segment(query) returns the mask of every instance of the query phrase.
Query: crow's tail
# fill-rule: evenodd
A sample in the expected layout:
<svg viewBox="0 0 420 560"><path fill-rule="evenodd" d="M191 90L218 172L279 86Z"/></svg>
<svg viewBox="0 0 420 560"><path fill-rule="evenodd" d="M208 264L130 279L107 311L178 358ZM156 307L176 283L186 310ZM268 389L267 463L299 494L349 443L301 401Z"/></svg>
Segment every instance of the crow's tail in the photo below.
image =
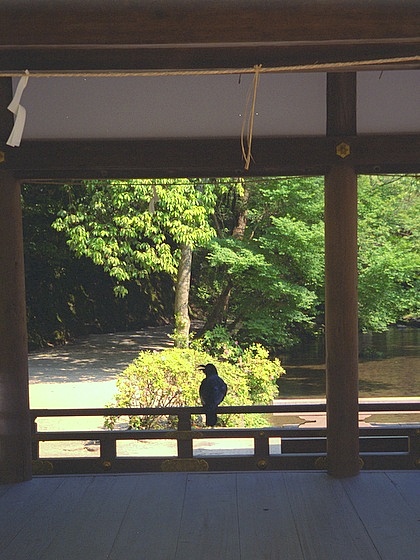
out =
<svg viewBox="0 0 420 560"><path fill-rule="evenodd" d="M217 423L217 416L215 411L206 411L206 426L215 426Z"/></svg>

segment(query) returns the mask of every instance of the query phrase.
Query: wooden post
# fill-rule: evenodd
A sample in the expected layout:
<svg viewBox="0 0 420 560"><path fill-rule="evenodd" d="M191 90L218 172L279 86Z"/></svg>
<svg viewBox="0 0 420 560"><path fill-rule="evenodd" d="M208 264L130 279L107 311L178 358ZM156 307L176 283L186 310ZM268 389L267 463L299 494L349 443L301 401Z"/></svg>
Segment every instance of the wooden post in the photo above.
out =
<svg viewBox="0 0 420 560"><path fill-rule="evenodd" d="M332 476L342 477L355 475L360 471L359 452L358 406L358 312L357 289L357 176L353 167L337 155L337 164L332 167L325 179L325 233L326 331L327 441L327 469ZM327 93L327 134L339 137L355 135L356 129L356 74L328 74Z"/></svg>
<svg viewBox="0 0 420 560"><path fill-rule="evenodd" d="M22 220L19 183L6 171L0 171L0 339L0 482L20 482L31 478L31 431L29 409L28 368L25 294L24 279Z"/></svg>
<svg viewBox="0 0 420 560"><path fill-rule="evenodd" d="M32 475L31 462L31 430L29 410L28 372L26 313L24 278L23 242L20 184L11 173L3 169L0 161L0 483L19 482L30 479ZM5 140L11 131L13 123L13 116L6 108L12 97L11 79L0 79L0 152L4 153Z"/></svg>
<svg viewBox="0 0 420 560"><path fill-rule="evenodd" d="M191 433L191 415L188 413L184 413L183 415L181 411L178 415L178 425L177 429L181 434L182 432L187 433L187 437L177 439L177 457L182 459L187 458L193 458L193 442L192 438L188 437Z"/></svg>

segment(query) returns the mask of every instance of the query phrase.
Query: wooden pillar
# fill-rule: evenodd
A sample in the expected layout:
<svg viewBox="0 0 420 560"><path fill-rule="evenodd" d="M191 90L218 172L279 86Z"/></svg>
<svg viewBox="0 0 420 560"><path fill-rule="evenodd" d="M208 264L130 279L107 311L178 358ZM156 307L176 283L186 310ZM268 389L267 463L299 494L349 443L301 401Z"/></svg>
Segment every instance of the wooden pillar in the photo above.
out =
<svg viewBox="0 0 420 560"><path fill-rule="evenodd" d="M325 179L325 223L326 331L327 441L327 469L332 476L342 477L356 475L360 470L359 453L358 405L358 312L357 289L357 176L353 167L337 155L337 164L331 168ZM356 131L356 75L352 73L328 74L327 89L327 134L338 138L355 135Z"/></svg>
<svg viewBox="0 0 420 560"><path fill-rule="evenodd" d="M29 406L26 310L24 278L23 243L20 184L10 172L3 170L0 162L0 483L20 482L31 478L31 446ZM0 131L0 152L7 132L12 130L4 125L6 118L10 125L14 120L8 120L3 103L0 107L0 117L4 116ZM9 80L0 80L0 101L6 98L5 92L10 86Z"/></svg>
<svg viewBox="0 0 420 560"><path fill-rule="evenodd" d="M31 448L28 385L28 367L25 294L24 282L22 219L20 199L20 184L8 173L0 170L0 341L0 482L18 482L31 478Z"/></svg>

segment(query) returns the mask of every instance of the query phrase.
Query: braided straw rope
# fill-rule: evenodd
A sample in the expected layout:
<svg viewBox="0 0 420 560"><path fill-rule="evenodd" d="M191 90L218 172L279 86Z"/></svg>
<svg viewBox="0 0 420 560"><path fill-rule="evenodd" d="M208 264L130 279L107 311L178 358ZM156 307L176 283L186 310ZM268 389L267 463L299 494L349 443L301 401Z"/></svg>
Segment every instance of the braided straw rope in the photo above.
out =
<svg viewBox="0 0 420 560"><path fill-rule="evenodd" d="M389 64L399 64L411 62L420 62L420 56L415 55L406 57L374 59L369 60L326 63L273 67L264 67L260 64L245 68L235 69L206 69L196 70L192 69L182 70L149 70L115 71L111 70L105 71L38 71L32 72L28 70L22 71L0 71L0 77L18 77L45 78L76 77L107 78L174 76L232 75L237 74L254 74L252 85L248 94L240 138L242 155L245 162L244 166L245 170L249 170L252 154L251 150L252 144L256 99L259 82L260 73L286 73L312 71L331 71L356 69L368 66L381 66ZM14 145L19 145L20 141Z"/></svg>

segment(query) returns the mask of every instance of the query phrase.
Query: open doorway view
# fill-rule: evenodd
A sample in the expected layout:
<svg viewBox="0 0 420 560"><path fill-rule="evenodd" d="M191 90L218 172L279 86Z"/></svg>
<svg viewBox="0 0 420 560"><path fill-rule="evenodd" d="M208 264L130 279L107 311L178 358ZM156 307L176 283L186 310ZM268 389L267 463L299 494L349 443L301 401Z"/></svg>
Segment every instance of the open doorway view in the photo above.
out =
<svg viewBox="0 0 420 560"><path fill-rule="evenodd" d="M76 184L24 184L23 203L29 344L31 408L85 408L113 406L199 406L197 373L186 380L183 396L177 399L171 386L159 400L146 393L158 383L158 376L143 387L143 400L134 390L131 397L126 394L128 385L117 391L117 381L141 352L150 353L190 347L209 353L210 359L232 367L247 358L246 368L252 367L251 348L260 368L266 359L266 371L252 374L253 388L231 382L227 405L321 402L325 397L325 357L324 190L323 177L119 180L80 182ZM416 317L416 225L419 201L416 176L361 176L358 181L359 297L359 381L361 398L413 398L419 395L418 378L414 373L419 363ZM287 414L270 413L251 418L245 425L289 426L310 425L325 426L325 413ZM103 429L102 419L60 419L39 419L37 429ZM90 441L67 443L67 454L91 455L100 448ZM370 417L370 422L415 421L416 415L384 413ZM43 453L63 454L63 442L43 444ZM220 425L240 427L244 419L222 416ZM123 453L146 452L132 441L121 448ZM180 327L179 290L187 314ZM193 256L185 263L183 246L189 245ZM185 369L178 370L174 363L174 374L185 378ZM122 418L118 427L137 426ZM207 451L221 444L215 441L206 444ZM170 440L163 445L173 453ZM245 451L253 443L244 439Z"/></svg>

